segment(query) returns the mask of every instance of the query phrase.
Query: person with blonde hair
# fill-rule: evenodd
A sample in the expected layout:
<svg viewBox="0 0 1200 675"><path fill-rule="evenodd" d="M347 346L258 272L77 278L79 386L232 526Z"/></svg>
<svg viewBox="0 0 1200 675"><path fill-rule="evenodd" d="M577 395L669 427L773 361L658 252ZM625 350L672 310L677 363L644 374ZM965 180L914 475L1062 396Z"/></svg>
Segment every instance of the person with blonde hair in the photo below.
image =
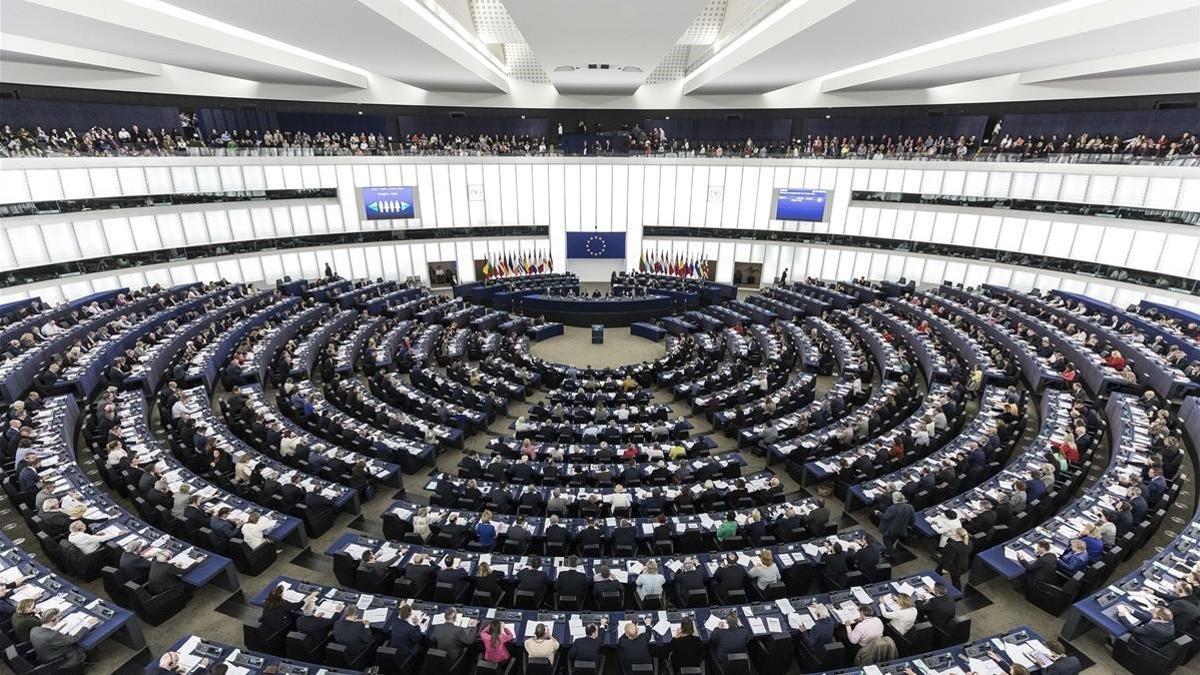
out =
<svg viewBox="0 0 1200 675"><path fill-rule="evenodd" d="M892 628L900 635L905 635L916 623L918 612L913 603L911 595L900 593L895 596L896 609L889 609L881 606L881 617L888 620Z"/></svg>
<svg viewBox="0 0 1200 675"><path fill-rule="evenodd" d="M747 575L754 580L756 588L760 591L765 591L772 584L780 581L780 573L778 567L774 562L772 553L768 550L763 550L759 555L758 561L748 570Z"/></svg>
<svg viewBox="0 0 1200 675"><path fill-rule="evenodd" d="M638 576L636 582L636 588L639 599L644 601L647 597L654 596L662 597L665 581L665 577L659 572L657 562L653 560L649 560L644 564L642 572Z"/></svg>

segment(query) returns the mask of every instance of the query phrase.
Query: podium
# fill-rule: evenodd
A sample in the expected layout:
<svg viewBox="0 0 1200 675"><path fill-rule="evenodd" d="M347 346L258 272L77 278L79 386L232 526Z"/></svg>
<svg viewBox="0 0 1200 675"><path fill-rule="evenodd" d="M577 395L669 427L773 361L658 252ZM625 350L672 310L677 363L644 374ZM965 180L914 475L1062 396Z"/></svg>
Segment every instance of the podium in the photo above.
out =
<svg viewBox="0 0 1200 675"><path fill-rule="evenodd" d="M591 340L593 344L602 344L604 341L604 330L605 326L602 324L591 324Z"/></svg>

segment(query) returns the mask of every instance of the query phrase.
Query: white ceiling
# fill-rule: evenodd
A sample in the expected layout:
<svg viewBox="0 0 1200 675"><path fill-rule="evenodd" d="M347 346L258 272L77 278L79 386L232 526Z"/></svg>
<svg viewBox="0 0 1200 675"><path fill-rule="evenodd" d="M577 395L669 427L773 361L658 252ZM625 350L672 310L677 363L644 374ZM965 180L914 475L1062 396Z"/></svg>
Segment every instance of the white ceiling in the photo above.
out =
<svg viewBox="0 0 1200 675"><path fill-rule="evenodd" d="M682 108L697 107L825 107L1200 92L1200 0L677 0L16 0L4 0L0 5L0 78L4 82L234 97L463 106ZM589 69L588 64L609 64L609 69Z"/></svg>

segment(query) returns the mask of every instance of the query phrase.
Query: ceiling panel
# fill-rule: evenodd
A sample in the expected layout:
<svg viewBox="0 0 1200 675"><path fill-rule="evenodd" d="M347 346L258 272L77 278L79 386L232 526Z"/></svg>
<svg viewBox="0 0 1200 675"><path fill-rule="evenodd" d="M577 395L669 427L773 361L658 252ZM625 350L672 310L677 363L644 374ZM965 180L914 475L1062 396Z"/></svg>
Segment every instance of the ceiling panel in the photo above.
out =
<svg viewBox="0 0 1200 675"><path fill-rule="evenodd" d="M1088 32L1080 33L1017 49L1013 49L890 78L881 79L850 89L867 90L890 90L934 87L1090 60L1122 54L1175 45L1200 43L1200 7L1162 15ZM1175 68L1168 72L1181 72Z"/></svg>
<svg viewBox="0 0 1200 675"><path fill-rule="evenodd" d="M844 9L696 89L695 94L730 94L761 93L826 75L853 66L1057 4L1054 0L1009 0L997 3L967 2L960 0L857 0Z"/></svg>
<svg viewBox="0 0 1200 675"><path fill-rule="evenodd" d="M493 86L426 43L355 0L287 0L287 12L281 12L279 2L246 2L242 0L171 0L172 4L186 9L418 87L452 91L496 91Z"/></svg>
<svg viewBox="0 0 1200 675"><path fill-rule="evenodd" d="M327 79L241 57L224 51L208 49L144 32L19 0L4 0L0 5L0 22L6 32L39 39L224 75L266 82L306 84L329 84Z"/></svg>
<svg viewBox="0 0 1200 675"><path fill-rule="evenodd" d="M504 0L511 16L559 91L581 93L632 92L660 62L705 8L708 0L654 0L652 11L643 0L555 0ZM555 69L561 66L584 66L588 64L609 64L616 67L636 66L641 72L623 72L588 70L559 72Z"/></svg>

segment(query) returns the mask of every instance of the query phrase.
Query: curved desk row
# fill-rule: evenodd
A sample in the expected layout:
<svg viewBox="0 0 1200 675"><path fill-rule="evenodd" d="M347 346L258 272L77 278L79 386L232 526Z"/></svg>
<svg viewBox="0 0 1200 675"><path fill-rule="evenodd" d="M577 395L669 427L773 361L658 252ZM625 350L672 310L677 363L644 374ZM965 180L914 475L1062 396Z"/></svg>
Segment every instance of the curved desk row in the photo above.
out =
<svg viewBox="0 0 1200 675"><path fill-rule="evenodd" d="M519 309L527 315L544 317L549 321L584 327L599 323L608 326L628 326L635 322L649 320L673 313L676 309L676 301L669 297L658 295L605 299L594 299L547 296L543 294L533 294L519 300Z"/></svg>

